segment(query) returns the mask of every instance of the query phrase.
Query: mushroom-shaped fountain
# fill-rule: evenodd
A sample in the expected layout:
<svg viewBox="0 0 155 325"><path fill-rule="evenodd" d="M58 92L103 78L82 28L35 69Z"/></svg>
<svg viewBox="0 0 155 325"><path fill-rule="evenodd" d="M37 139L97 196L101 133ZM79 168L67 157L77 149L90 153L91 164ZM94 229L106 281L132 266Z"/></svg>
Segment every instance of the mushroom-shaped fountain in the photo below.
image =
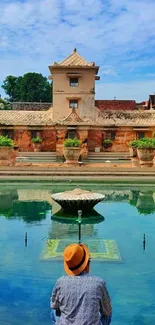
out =
<svg viewBox="0 0 155 325"><path fill-rule="evenodd" d="M70 191L67 191L54 194L51 195L52 199L58 203L62 208L65 211L63 212L72 213L77 213L78 210L82 210L83 213L87 213L91 211L95 205L101 201L105 198L105 196L101 194L86 190L82 190L78 188L75 189Z"/></svg>

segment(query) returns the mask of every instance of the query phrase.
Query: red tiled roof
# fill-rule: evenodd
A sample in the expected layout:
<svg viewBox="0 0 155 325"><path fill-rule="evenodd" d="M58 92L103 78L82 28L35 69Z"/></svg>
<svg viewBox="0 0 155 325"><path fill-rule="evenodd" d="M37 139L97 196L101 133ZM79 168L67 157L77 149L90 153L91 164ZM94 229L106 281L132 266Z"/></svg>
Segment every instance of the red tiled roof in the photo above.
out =
<svg viewBox="0 0 155 325"><path fill-rule="evenodd" d="M132 110L136 109L136 102L133 100L96 100L95 102L95 106L99 108L101 111L104 110Z"/></svg>

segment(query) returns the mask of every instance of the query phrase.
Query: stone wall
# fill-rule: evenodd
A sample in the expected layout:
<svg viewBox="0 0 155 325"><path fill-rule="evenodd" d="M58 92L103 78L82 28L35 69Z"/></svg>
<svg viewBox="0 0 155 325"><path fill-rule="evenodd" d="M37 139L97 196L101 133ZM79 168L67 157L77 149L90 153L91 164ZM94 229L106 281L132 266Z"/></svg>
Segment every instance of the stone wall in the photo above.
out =
<svg viewBox="0 0 155 325"><path fill-rule="evenodd" d="M55 129L54 127L39 127L35 129L23 126L24 127L14 127L14 129L8 126L8 135L10 136L11 132L15 142L19 147L19 151L34 151L33 146L31 139L35 136L39 136L42 140L41 151L48 152L52 151L56 151L58 157L63 158L63 143L66 137L67 133L67 126L60 126ZM93 129L87 130L87 127L80 126L76 128L77 136L82 142L82 149L81 153L83 158L87 156L88 151L94 152L96 147L100 147L101 152L105 150L102 146L102 142L106 135L107 130L99 129ZM141 131L136 129L135 130L131 127L120 127L117 129L115 129L115 138L111 147L105 151L119 152L125 152L129 150L128 144L131 140L136 139L137 132ZM152 132L155 130L150 128L150 130L145 130L145 137L152 137ZM0 129L0 134L7 133L7 129Z"/></svg>
<svg viewBox="0 0 155 325"><path fill-rule="evenodd" d="M43 139L42 144L42 151L46 152L46 151L50 152L51 151L56 151L56 130L55 130L46 129L41 131L41 138Z"/></svg>
<svg viewBox="0 0 155 325"><path fill-rule="evenodd" d="M129 148L128 143L134 139L136 138L136 132L131 128L123 128L123 127L116 130L115 135L115 141L114 139L112 147L108 149L108 151L119 152L125 152L129 150Z"/></svg>
<svg viewBox="0 0 155 325"><path fill-rule="evenodd" d="M47 152L56 151L56 131L55 129L51 129L33 130L24 127L22 128L14 128L13 133L14 134L13 139L16 144L19 148L19 151L27 152L31 152L34 151L33 146L33 144L31 140L33 136L34 131L35 132L35 136L39 136L42 139L41 150ZM3 133L1 132L0 132L1 134Z"/></svg>
<svg viewBox="0 0 155 325"><path fill-rule="evenodd" d="M52 105L52 103L35 102L13 102L12 105L12 109L15 110L33 111L45 111L49 109Z"/></svg>
<svg viewBox="0 0 155 325"><path fill-rule="evenodd" d="M18 145L19 149L19 151L33 151L33 145L31 141L31 131L27 129L23 128L24 129L14 129L14 140L17 145Z"/></svg>
<svg viewBox="0 0 155 325"><path fill-rule="evenodd" d="M89 130L88 133L88 151L93 151L91 152L95 151L95 147L100 147L101 149L102 145L102 132L103 134L102 130Z"/></svg>
<svg viewBox="0 0 155 325"><path fill-rule="evenodd" d="M133 129L132 127L119 127L119 128L115 130L115 140L113 140L113 143L111 147L107 149L106 150L106 151L119 152L125 152L129 150L129 148L128 143L134 139L136 139L136 136L138 131ZM88 131L88 150L92 152L96 151L95 150L95 147L100 147L100 150L103 151L106 149L103 149L102 144L103 139L106 138L106 132L108 131L97 130L93 129ZM146 137L152 137L152 130L147 130L149 131L144 131Z"/></svg>

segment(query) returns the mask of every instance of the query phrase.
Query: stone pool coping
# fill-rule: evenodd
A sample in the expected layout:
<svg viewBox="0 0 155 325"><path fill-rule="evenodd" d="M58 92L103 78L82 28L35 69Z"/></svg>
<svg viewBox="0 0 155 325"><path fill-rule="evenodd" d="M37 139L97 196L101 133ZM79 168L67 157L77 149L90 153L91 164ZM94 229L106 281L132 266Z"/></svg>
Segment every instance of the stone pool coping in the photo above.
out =
<svg viewBox="0 0 155 325"><path fill-rule="evenodd" d="M107 167L105 163L85 163L84 165L75 167L69 167L62 163L55 162L57 163L46 164L38 163L18 163L14 166L0 166L0 181L9 180L34 180L38 181L45 180L49 181L62 180L77 180L93 181L112 180L116 181L121 180L121 181L128 180L134 181L139 180L144 181L155 181L155 166L151 167L132 167L130 163L126 163L118 164L114 163Z"/></svg>

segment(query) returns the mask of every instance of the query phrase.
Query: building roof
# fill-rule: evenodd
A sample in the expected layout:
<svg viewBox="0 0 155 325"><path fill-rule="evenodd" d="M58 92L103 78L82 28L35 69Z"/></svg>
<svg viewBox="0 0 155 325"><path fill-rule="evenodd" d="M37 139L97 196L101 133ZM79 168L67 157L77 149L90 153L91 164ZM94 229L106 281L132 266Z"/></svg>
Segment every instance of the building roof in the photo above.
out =
<svg viewBox="0 0 155 325"><path fill-rule="evenodd" d="M67 124L65 125L76 123L82 123L83 121L79 116L77 113L75 108L72 108L72 110L70 114L64 119L61 121L59 122L62 124Z"/></svg>
<svg viewBox="0 0 155 325"><path fill-rule="evenodd" d="M22 110L37 111L37 110L44 111L50 109L51 106L52 108L52 103L42 102L13 102L12 105L12 109L15 110Z"/></svg>
<svg viewBox="0 0 155 325"><path fill-rule="evenodd" d="M6 125L7 126L21 126L19 125L26 126L34 126L49 125L53 125L54 123L53 124L51 109L47 110L49 111L32 111L4 110L0 110L0 126Z"/></svg>
<svg viewBox="0 0 155 325"><path fill-rule="evenodd" d="M153 108L155 107L155 95L150 95L149 98L148 105L148 109Z"/></svg>
<svg viewBox="0 0 155 325"><path fill-rule="evenodd" d="M105 126L111 126L115 127L124 126L143 127L155 126L155 111L148 111L132 110L134 111L123 110L111 111L104 110L99 112L97 120L98 124Z"/></svg>
<svg viewBox="0 0 155 325"><path fill-rule="evenodd" d="M136 109L136 102L133 100L96 100L95 102L95 106L99 108L101 110L132 110Z"/></svg>
<svg viewBox="0 0 155 325"><path fill-rule="evenodd" d="M152 103L152 105L155 105L155 95L150 95L149 97Z"/></svg>
<svg viewBox="0 0 155 325"><path fill-rule="evenodd" d="M77 67L84 68L92 68L96 70L96 74L98 71L99 67L94 65L96 64L93 62L88 62L78 53L76 49L74 49L73 52L62 61L60 63L54 62L52 66L49 66L50 71L52 72L52 68L79 68Z"/></svg>
<svg viewBox="0 0 155 325"><path fill-rule="evenodd" d="M9 126L43 126L66 125L81 125L92 126L115 127L120 126L147 127L155 125L155 110L142 111L140 110L113 110L115 111L107 110L98 110L96 107L96 118L95 120L86 117L84 118L79 117L77 113L73 111L62 121L52 121L52 110L50 109L47 111L18 111L0 110L0 127Z"/></svg>
<svg viewBox="0 0 155 325"><path fill-rule="evenodd" d="M78 52L74 49L73 53L68 56L62 61L58 64L61 66L92 66L92 63L88 63Z"/></svg>

